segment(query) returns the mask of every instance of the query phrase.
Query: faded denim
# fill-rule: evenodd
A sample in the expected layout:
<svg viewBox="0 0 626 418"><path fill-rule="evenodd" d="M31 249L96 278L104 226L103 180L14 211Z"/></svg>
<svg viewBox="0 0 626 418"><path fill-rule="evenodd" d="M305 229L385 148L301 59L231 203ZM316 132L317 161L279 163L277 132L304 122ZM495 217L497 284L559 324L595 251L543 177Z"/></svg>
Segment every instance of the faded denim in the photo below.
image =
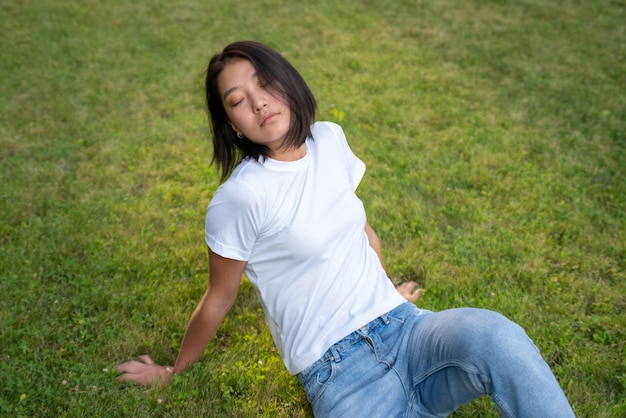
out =
<svg viewBox="0 0 626 418"><path fill-rule="evenodd" d="M410 303L405 303L390 312L378 318L334 344L321 358L298 375L316 417L445 417L463 404L484 395L490 395L502 417L518 418L573 417L573 412L561 388L537 349L521 327L495 312L480 309L464 308L433 312L419 309Z"/></svg>

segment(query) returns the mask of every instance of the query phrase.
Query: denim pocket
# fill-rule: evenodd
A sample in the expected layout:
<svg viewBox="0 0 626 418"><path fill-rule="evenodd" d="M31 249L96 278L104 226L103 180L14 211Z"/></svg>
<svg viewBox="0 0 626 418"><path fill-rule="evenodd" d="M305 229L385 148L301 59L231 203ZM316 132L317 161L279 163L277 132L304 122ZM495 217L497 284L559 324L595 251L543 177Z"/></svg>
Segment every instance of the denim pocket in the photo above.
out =
<svg viewBox="0 0 626 418"><path fill-rule="evenodd" d="M398 322L402 324L411 316L417 314L418 310L414 305L407 302L405 302L393 310L380 317L382 318L386 318L385 324L392 320Z"/></svg>
<svg viewBox="0 0 626 418"><path fill-rule="evenodd" d="M336 366L335 362L327 358L325 361L320 362L314 366L311 370L305 370L304 381L300 380L307 396L308 401L313 404L322 396L327 386L331 383L335 376L336 372Z"/></svg>

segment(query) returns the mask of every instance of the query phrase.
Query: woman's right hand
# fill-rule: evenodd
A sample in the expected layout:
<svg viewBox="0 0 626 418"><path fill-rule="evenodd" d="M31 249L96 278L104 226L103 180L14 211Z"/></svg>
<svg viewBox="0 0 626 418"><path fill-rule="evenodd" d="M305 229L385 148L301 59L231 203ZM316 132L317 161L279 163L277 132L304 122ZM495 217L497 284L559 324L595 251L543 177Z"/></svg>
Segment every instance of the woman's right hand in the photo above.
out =
<svg viewBox="0 0 626 418"><path fill-rule="evenodd" d="M173 368L168 366L162 366L155 364L149 355L143 355L139 357L141 361L129 361L115 366L115 370L121 374L117 379L119 381L131 381L142 385L165 384L169 382L173 376Z"/></svg>
<svg viewBox="0 0 626 418"><path fill-rule="evenodd" d="M200 358L204 350L236 299L246 262L227 258L218 255L209 249L209 260L210 280L208 288L193 314L187 325L179 353L176 362L176 373L181 373ZM174 372L172 367L161 366L157 364L147 355L142 355L139 361L130 361L115 366L115 370L121 374L116 380L124 382L131 381L142 385L165 384L172 380Z"/></svg>

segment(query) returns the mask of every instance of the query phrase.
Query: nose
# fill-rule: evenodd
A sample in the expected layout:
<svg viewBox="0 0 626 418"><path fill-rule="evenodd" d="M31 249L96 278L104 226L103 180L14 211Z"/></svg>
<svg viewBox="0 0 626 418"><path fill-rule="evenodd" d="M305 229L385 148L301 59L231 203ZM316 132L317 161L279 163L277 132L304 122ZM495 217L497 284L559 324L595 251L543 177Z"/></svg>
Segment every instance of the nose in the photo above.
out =
<svg viewBox="0 0 626 418"><path fill-rule="evenodd" d="M257 93L254 97L252 101L253 110L256 112L260 112L262 109L268 105L268 99L266 95L262 93Z"/></svg>

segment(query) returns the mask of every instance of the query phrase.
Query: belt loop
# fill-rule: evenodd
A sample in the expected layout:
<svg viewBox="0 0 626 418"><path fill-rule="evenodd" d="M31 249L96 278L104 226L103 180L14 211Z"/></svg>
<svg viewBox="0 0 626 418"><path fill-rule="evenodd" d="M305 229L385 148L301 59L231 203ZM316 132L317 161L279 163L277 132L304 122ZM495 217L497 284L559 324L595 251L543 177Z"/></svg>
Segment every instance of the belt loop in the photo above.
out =
<svg viewBox="0 0 626 418"><path fill-rule="evenodd" d="M381 318L385 325L388 325L390 322L389 318L387 314L382 314L380 318Z"/></svg>
<svg viewBox="0 0 626 418"><path fill-rule="evenodd" d="M334 344L333 346L331 346L329 350L331 353L331 357L330 359L335 361L336 362L340 362L341 360L341 358L337 349Z"/></svg>

